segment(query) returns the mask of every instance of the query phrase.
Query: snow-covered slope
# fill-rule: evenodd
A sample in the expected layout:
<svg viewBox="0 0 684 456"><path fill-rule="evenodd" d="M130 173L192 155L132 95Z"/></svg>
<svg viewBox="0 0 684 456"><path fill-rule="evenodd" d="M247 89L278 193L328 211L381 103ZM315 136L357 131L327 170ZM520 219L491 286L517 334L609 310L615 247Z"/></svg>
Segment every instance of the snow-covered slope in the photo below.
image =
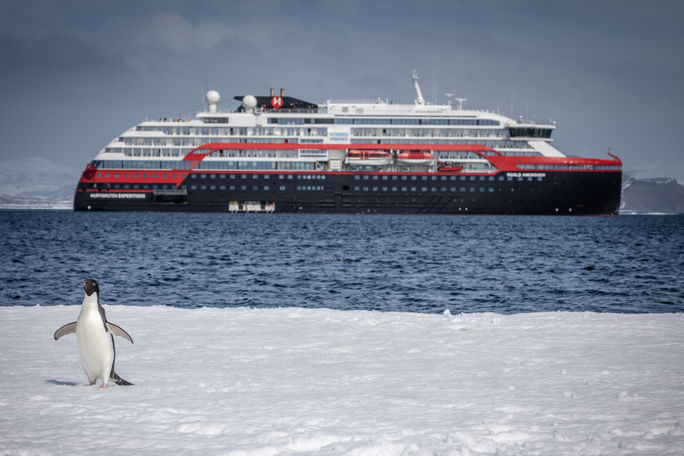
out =
<svg viewBox="0 0 684 456"><path fill-rule="evenodd" d="M80 307L0 307L0 454L56 454L339 455L457 455L502 454L511 455L684 454L684 316L571 313L436 315L300 309L185 309L153 307L107 307L108 318L130 332L136 344L117 338L117 373L136 384L129 387L112 386L104 390L87 386L73 334L54 342L53 330L77 317Z"/></svg>

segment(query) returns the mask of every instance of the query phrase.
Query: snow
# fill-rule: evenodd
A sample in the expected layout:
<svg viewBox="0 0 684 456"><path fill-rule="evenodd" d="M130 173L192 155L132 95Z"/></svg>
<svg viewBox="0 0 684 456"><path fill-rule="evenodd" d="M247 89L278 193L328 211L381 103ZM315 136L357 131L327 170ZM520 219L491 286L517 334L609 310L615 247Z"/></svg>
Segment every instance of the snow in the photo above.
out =
<svg viewBox="0 0 684 456"><path fill-rule="evenodd" d="M0 454L123 454L272 455L513 455L684 454L684 316L676 314L623 315L590 313L475 314L439 315L292 308L272 309L184 309L165 307L106 306L108 318L129 332L136 344L117 338L117 372L135 386L89 387L81 367L74 334L54 342L52 334L60 326L77 318L79 306L0 308Z"/></svg>

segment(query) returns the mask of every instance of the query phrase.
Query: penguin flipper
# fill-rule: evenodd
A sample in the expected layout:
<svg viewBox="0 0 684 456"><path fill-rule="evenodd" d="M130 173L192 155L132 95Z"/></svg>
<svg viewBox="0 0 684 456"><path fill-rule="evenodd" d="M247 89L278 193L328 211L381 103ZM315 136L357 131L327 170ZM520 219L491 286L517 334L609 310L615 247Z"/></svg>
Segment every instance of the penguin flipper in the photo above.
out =
<svg viewBox="0 0 684 456"><path fill-rule="evenodd" d="M106 325L109 332L113 334L121 337L127 339L130 343L134 343L131 337L127 332L117 325L107 321Z"/></svg>
<svg viewBox="0 0 684 456"><path fill-rule="evenodd" d="M74 333L76 332L76 326L77 322L71 322L59 328L54 334L54 339L57 340L63 336L67 334Z"/></svg>

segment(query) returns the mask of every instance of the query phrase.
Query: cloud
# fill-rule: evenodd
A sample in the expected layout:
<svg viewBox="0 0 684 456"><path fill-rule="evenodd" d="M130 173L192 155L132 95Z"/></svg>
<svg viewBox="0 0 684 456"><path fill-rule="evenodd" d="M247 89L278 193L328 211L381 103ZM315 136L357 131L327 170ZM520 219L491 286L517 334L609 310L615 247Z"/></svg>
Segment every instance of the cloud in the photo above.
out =
<svg viewBox="0 0 684 456"><path fill-rule="evenodd" d="M186 19L177 11L155 12L148 17L144 17L126 29L126 34L132 43L156 48L165 49L180 53L189 53L209 50L225 38L237 36L237 32L224 22L212 20L205 20L192 23Z"/></svg>

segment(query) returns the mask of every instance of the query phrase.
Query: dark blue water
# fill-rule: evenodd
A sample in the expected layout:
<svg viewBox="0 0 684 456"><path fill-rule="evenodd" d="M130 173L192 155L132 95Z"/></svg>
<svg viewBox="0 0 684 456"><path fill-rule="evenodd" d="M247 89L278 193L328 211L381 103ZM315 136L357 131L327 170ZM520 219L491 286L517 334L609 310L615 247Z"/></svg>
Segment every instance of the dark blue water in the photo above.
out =
<svg viewBox="0 0 684 456"><path fill-rule="evenodd" d="M506 313L561 310L642 313L684 311L684 216L622 216L613 218L397 216L222 214L76 213L65 211L0 211L0 306L79 304L83 294L80 283L85 277L99 280L104 304L163 305L182 307L275 307L292 306L420 312L492 312Z"/></svg>

